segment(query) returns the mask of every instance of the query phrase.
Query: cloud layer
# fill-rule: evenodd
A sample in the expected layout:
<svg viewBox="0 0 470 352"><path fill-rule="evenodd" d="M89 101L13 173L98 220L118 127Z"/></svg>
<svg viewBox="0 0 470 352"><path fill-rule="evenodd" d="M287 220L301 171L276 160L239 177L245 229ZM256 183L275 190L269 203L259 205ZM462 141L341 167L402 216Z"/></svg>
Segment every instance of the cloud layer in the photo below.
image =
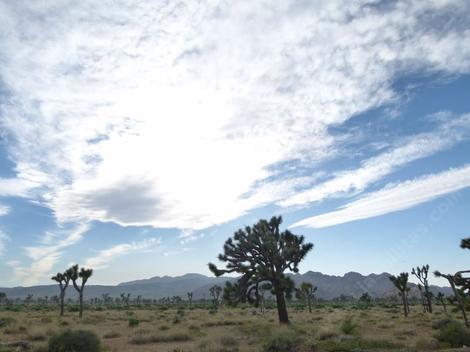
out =
<svg viewBox="0 0 470 352"><path fill-rule="evenodd" d="M143 225L200 229L235 218L256 207L274 202L286 205L301 205L343 192L360 190L402 165L447 147L445 139L430 149L425 136L364 163L361 169L340 174L318 188L311 188L318 175L281 177L293 162L311 168L336 153L336 138L329 129L371 108L395 102L401 98L393 87L394 79L405 73L422 71L458 74L470 71L470 46L461 45L470 41L467 13L470 9L467 1L334 2L270 1L220 3L208 2L102 1L71 2L0 2L0 20L4 29L0 35L0 72L2 88L9 94L1 106L1 126L9 140L9 152L15 163L16 181L25 186L16 191L51 208L59 222L111 221L124 225ZM54 261L54 252L48 255L49 263Z"/></svg>
<svg viewBox="0 0 470 352"><path fill-rule="evenodd" d="M406 209L431 200L444 195L470 186L470 165L465 167L454 169L436 174L422 177L387 187L379 191L367 194L352 202L347 204L339 210L308 218L294 224L290 227L301 227L299 226L318 228L330 226L349 222L373 217Z"/></svg>

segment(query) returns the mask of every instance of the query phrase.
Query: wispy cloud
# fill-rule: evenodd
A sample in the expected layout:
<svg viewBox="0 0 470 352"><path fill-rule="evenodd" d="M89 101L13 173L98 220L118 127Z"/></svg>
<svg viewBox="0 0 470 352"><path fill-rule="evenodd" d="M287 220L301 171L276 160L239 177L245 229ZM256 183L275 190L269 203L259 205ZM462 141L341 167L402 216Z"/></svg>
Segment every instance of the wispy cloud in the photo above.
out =
<svg viewBox="0 0 470 352"><path fill-rule="evenodd" d="M298 186L309 187L312 180L288 178L281 183L271 177L282 173L289 162L299 160L308 167L329 156L337 141L329 129L368 109L397 101L399 94L392 85L396 77L411 71L422 71L458 74L470 71L470 32L461 28L462 23L468 23L469 2L463 1L397 1L386 6L339 1L312 2L284 1L229 2L171 2L140 1L138 6L104 0L98 4L84 1L58 3L13 1L0 3L0 50L3 54L0 69L3 87L12 96L1 108L1 126L12 142L7 146L18 178L34 182L37 188L31 197L52 209L59 222L100 220L121 224L200 229L233 219L261 205L290 198ZM380 169L380 165L367 165L355 184L349 185L340 179L331 183L320 193L329 194L363 187L371 182L370 169ZM296 204L322 197L310 194L284 203ZM265 192L256 192L253 187L264 184Z"/></svg>
<svg viewBox="0 0 470 352"><path fill-rule="evenodd" d="M0 216L2 216L8 214L10 210L10 207L9 207L5 205L0 204Z"/></svg>
<svg viewBox="0 0 470 352"><path fill-rule="evenodd" d="M302 226L306 227L321 228L382 215L410 208L423 203L427 202L444 195L470 186L470 166L466 166L461 168L453 169L443 172L422 177L387 187L379 191L368 194L346 205L339 210L307 218L290 226L292 227L298 227Z"/></svg>
<svg viewBox="0 0 470 352"><path fill-rule="evenodd" d="M117 258L133 253L139 252L143 252L157 249L161 243L160 239L154 238L151 238L138 242L125 243L119 244L104 250L99 251L97 255L86 259L84 266L89 267L95 269L101 269L106 267L109 263Z"/></svg>
<svg viewBox="0 0 470 352"><path fill-rule="evenodd" d="M341 196L348 193L353 192L363 191L370 185L382 179L395 171L400 167L416 160L427 157L443 150L448 149L454 146L458 143L470 137L470 113L457 118L447 119L432 132L419 134L399 140L391 149L372 158L365 160L360 168L353 170L344 171L333 176L330 180L298 193L278 203L283 206L303 205L319 201L332 196Z"/></svg>
<svg viewBox="0 0 470 352"><path fill-rule="evenodd" d="M51 271L56 263L61 259L64 249L73 245L81 240L90 227L88 224L81 224L68 231L49 232L42 238L40 246L29 246L24 248L26 254L32 261L29 266L25 266L22 262L14 261L9 264L14 269L14 276L27 284L32 284L45 277L51 275Z"/></svg>

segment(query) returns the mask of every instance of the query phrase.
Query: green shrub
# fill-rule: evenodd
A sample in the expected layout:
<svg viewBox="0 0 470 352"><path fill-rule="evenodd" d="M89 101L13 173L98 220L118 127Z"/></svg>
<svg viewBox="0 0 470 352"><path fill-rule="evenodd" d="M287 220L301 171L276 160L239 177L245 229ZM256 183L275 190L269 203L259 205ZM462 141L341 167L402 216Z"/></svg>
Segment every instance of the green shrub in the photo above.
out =
<svg viewBox="0 0 470 352"><path fill-rule="evenodd" d="M17 322L16 321L14 318L8 317L4 317L6 318L0 318L0 328L6 327L12 325L13 325Z"/></svg>
<svg viewBox="0 0 470 352"><path fill-rule="evenodd" d="M436 336L437 340L441 342L449 344L453 348L458 348L464 345L469 346L470 344L470 330L465 328L460 322L452 321L443 327Z"/></svg>
<svg viewBox="0 0 470 352"><path fill-rule="evenodd" d="M69 330L55 335L49 339L48 348L48 352L100 352L100 341L98 337L93 332L81 330L73 331Z"/></svg>
<svg viewBox="0 0 470 352"><path fill-rule="evenodd" d="M348 335L352 334L357 327L357 324L353 322L353 321L352 317L347 317L342 323L340 327L341 331L345 334Z"/></svg>
<svg viewBox="0 0 470 352"><path fill-rule="evenodd" d="M300 338L294 335L290 334L279 334L268 339L268 341L264 344L263 349L264 352L295 352L299 351L302 342Z"/></svg>
<svg viewBox="0 0 470 352"><path fill-rule="evenodd" d="M140 321L138 319L134 318L130 318L128 321L128 323L129 327L134 328L132 327L137 327L139 325Z"/></svg>

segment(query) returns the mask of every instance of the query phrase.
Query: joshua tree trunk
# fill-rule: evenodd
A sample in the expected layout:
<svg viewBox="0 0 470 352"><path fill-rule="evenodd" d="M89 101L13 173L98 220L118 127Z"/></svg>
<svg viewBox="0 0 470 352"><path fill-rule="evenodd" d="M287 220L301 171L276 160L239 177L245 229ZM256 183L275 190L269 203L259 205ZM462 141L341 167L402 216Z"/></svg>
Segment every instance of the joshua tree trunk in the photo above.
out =
<svg viewBox="0 0 470 352"><path fill-rule="evenodd" d="M284 324L288 324L289 322L287 309L286 302L284 294L284 292L282 291L277 290L276 293L276 299L278 314L279 318L279 322Z"/></svg>
<svg viewBox="0 0 470 352"><path fill-rule="evenodd" d="M464 304L460 295L455 286L455 284L453 279L448 279L449 282L456 298L458 302L460 310L461 310L464 321L467 328L469 328L470 326L467 317Z"/></svg>
<svg viewBox="0 0 470 352"><path fill-rule="evenodd" d="M406 295L407 294L403 293L400 295L402 296L402 300L403 304L404 312L405 317L409 316L408 315L408 305Z"/></svg>
<svg viewBox="0 0 470 352"><path fill-rule="evenodd" d="M307 299L308 303L309 313L312 313L312 309L311 298L309 295Z"/></svg>
<svg viewBox="0 0 470 352"><path fill-rule="evenodd" d="M83 294L81 291L79 294L79 303L80 307L79 314L79 318L82 318L83 314Z"/></svg>
<svg viewBox="0 0 470 352"><path fill-rule="evenodd" d="M64 314L64 306L65 294L65 290L63 290L62 292L61 290L60 297L60 316L63 316Z"/></svg>

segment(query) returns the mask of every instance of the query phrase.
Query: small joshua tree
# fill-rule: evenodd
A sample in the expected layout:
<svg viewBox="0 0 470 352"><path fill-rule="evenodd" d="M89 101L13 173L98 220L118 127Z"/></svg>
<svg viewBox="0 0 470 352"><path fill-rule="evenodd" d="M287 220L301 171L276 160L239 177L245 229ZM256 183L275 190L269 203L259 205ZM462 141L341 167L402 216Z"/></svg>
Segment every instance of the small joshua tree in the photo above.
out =
<svg viewBox="0 0 470 352"><path fill-rule="evenodd" d="M417 278L424 289L424 299L423 299L425 311L432 313L432 296L430 291L429 290L428 275L429 269L429 265L424 265L421 267L413 268L412 270L412 274ZM420 292L422 293L421 289Z"/></svg>
<svg viewBox="0 0 470 352"><path fill-rule="evenodd" d="M83 316L83 300L84 288L86 283L93 273L92 269L79 268L78 265L74 265L69 269L71 274L71 279L74 287L79 295L79 306L80 304L79 317L82 318ZM81 283L76 282L80 277Z"/></svg>
<svg viewBox="0 0 470 352"><path fill-rule="evenodd" d="M304 237L295 235L288 230L281 231L280 226L282 222L282 217L273 217L270 221L261 220L253 226L240 229L224 243L224 253L219 255L218 259L226 264L226 269L219 270L214 264L209 263L209 268L217 277L227 273L238 273L242 275L238 280L238 294L245 296L262 283L269 283L272 287L272 292L276 298L279 321L283 323L289 323L286 301L286 295L293 285L292 281L284 272L288 270L297 273L299 264L313 247L312 243L304 243Z"/></svg>
<svg viewBox="0 0 470 352"><path fill-rule="evenodd" d="M59 283L60 295L59 293L60 303L60 316L64 316L64 305L66 289L68 288L71 278L71 269L67 269L64 273L58 273L54 276L51 279Z"/></svg>
<svg viewBox="0 0 470 352"><path fill-rule="evenodd" d="M189 304L189 308L193 307L192 306L193 292L187 292L187 295Z"/></svg>
<svg viewBox="0 0 470 352"><path fill-rule="evenodd" d="M300 287L297 291L297 298L307 302L310 314L312 311L312 302L315 297L315 292L317 291L317 287L312 285L312 284L307 282L303 282L300 286Z"/></svg>
<svg viewBox="0 0 470 352"><path fill-rule="evenodd" d="M443 306L444 312L447 312L445 300L445 296L442 292L438 292L438 295L437 293L436 298L441 304Z"/></svg>
<svg viewBox="0 0 470 352"><path fill-rule="evenodd" d="M223 290L222 287L218 286L219 285L214 285L209 289L211 297L212 297L213 305L216 309L218 307L220 294L221 294Z"/></svg>
<svg viewBox="0 0 470 352"><path fill-rule="evenodd" d="M397 276L391 275L389 278L390 280L398 290L399 292L400 297L401 295L404 310L404 314L406 318L407 317L409 312L409 308L408 299L407 297L409 290L408 284L409 274L404 272L403 273L399 273L401 274Z"/></svg>
<svg viewBox="0 0 470 352"><path fill-rule="evenodd" d="M2 305L4 301L8 300L7 299L7 297L6 293L2 292L0 292L0 305Z"/></svg>
<svg viewBox="0 0 470 352"><path fill-rule="evenodd" d="M129 309L129 305L130 299L131 294L129 293L125 294L127 293L121 293L120 296L121 297L121 301L127 308L128 309Z"/></svg>

